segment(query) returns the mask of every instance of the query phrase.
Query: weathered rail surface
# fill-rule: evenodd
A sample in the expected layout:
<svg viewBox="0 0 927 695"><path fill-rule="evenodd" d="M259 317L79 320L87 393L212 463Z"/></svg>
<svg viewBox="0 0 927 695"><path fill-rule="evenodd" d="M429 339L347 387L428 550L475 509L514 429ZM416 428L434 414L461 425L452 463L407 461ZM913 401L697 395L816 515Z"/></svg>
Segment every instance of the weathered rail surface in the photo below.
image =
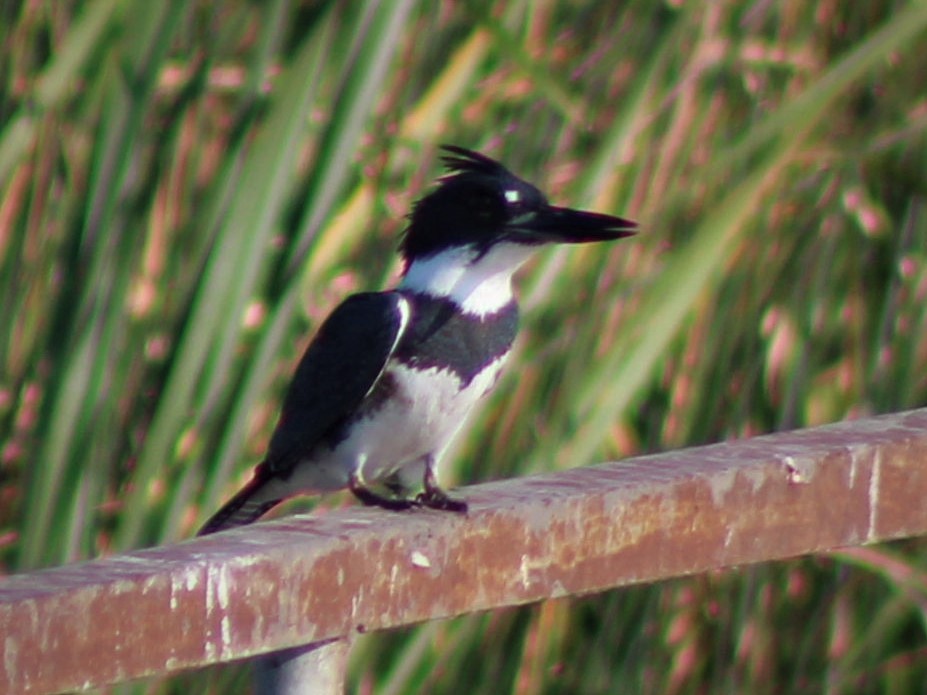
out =
<svg viewBox="0 0 927 695"><path fill-rule="evenodd" d="M459 490L471 506L467 516L429 511L398 513L358 507L321 516L292 517L166 547L148 549L92 562L0 578L0 691L37 693L76 689L252 656L367 631L710 570L927 533L927 413L926 409L482 485Z"/></svg>

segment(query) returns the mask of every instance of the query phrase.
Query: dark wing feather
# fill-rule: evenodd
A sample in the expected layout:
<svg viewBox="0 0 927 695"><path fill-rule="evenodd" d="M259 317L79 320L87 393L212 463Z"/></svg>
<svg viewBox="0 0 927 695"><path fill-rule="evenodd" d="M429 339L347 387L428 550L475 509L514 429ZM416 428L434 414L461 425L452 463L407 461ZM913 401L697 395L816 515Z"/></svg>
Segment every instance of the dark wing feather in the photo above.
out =
<svg viewBox="0 0 927 695"><path fill-rule="evenodd" d="M300 361L284 401L277 427L272 437L264 465L270 473L287 475L301 458L305 456L322 437L354 411L375 385L395 348L407 321L408 302L397 292L354 294L338 306L322 325Z"/></svg>

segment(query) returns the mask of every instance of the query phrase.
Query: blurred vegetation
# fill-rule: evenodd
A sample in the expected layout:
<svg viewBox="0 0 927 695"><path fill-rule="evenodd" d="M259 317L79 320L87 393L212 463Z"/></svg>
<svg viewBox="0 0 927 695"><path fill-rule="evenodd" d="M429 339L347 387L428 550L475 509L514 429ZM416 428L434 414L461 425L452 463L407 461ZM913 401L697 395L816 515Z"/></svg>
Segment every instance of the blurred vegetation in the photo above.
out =
<svg viewBox="0 0 927 695"><path fill-rule="evenodd" d="M436 145L445 141L484 150L547 191L556 202L625 215L641 221L641 235L613 246L545 252L519 278L526 322L514 366L459 446L450 469L461 484L922 406L927 402L927 91L927 3L890 1L546 2L382 3L89 0L0 3L0 568L9 573L187 537L247 476L266 444L289 373L319 320L346 293L387 285L399 271L392 256L409 207L439 172ZM674 693L922 693L927 679L927 566L922 539L818 557L722 572L366 637L354 651L351 692ZM235 692L247 688L243 671L225 667L115 689L120 692Z"/></svg>

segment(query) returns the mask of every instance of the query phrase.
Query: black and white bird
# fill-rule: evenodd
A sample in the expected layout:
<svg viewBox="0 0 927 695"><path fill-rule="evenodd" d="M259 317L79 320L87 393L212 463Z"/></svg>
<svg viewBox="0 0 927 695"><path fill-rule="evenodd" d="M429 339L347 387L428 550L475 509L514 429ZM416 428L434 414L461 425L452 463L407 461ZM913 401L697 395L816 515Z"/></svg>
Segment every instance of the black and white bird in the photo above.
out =
<svg viewBox="0 0 927 695"><path fill-rule="evenodd" d="M438 485L438 466L447 447L478 400L493 390L518 329L518 309L512 287L512 274L539 248L552 243L581 243L613 240L633 235L636 224L623 218L553 206L539 190L485 155L455 146L445 146L444 162L450 172L439 180L439 186L415 205L400 248L405 268L395 290L351 295L324 321L296 369L265 459L258 465L250 482L203 526L200 536L252 522L289 496L349 488L363 503L397 510L418 506L465 513L466 502L449 497Z"/></svg>

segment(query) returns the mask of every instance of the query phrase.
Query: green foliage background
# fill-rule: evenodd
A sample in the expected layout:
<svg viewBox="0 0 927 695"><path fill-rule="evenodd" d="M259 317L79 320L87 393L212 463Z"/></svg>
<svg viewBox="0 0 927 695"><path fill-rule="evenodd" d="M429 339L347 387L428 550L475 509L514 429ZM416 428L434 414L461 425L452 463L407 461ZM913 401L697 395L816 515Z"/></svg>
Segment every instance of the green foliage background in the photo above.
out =
<svg viewBox="0 0 927 695"><path fill-rule="evenodd" d="M188 537L260 460L288 374L321 317L346 293L391 283L399 269L392 254L408 208L438 172L436 144L446 141L484 150L548 191L556 202L626 215L641 222L641 235L610 247L544 252L520 277L526 325L512 369L455 453L457 483L564 468L647 452L915 407L927 403L925 300L927 296L927 52L927 4L921 1L594 2L512 0L494 3L87 0L0 3L0 568L10 573ZM927 677L927 573L923 541L910 541L477 616L367 638L354 650L352 692L675 693L922 693ZM121 692L235 692L247 686L241 671L220 668L116 689Z"/></svg>

